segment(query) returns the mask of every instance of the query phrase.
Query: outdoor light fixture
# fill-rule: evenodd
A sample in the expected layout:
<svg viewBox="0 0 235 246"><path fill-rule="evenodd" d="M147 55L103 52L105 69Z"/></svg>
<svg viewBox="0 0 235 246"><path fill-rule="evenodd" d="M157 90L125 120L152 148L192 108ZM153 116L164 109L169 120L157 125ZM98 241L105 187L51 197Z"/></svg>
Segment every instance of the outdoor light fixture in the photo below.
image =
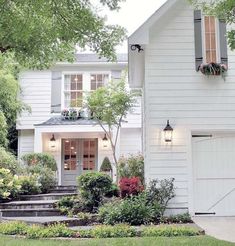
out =
<svg viewBox="0 0 235 246"><path fill-rule="evenodd" d="M167 124L163 131L164 131L164 136L165 142L172 142L173 130L173 128L171 126L169 122L169 120L167 120Z"/></svg>
<svg viewBox="0 0 235 246"><path fill-rule="evenodd" d="M103 140L102 138L103 142L103 146L105 149L108 145L108 139L105 133Z"/></svg>
<svg viewBox="0 0 235 246"><path fill-rule="evenodd" d="M56 147L56 140L53 133L52 136L49 142L49 147L51 151L55 151Z"/></svg>

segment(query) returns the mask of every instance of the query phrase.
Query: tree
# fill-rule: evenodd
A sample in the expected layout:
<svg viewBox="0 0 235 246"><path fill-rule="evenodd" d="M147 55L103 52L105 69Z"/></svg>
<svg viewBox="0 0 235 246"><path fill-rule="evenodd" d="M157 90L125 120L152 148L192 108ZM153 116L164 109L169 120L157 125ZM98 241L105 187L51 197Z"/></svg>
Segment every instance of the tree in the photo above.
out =
<svg viewBox="0 0 235 246"><path fill-rule="evenodd" d="M12 141L15 141L14 137L16 117L18 112L19 113L24 109L28 109L28 107L21 102L18 98L20 92L20 88L17 79L19 68L16 64L12 55L4 54L6 55L0 55L0 146L7 147L7 143L12 144Z"/></svg>
<svg viewBox="0 0 235 246"><path fill-rule="evenodd" d="M123 120L134 105L136 93L128 91L125 87L125 83L126 82L122 81L118 83L110 82L108 86L99 88L94 92L89 95L87 99L87 106L92 113L94 118L102 128L111 144L112 152L114 163L115 168L117 169L118 161L116 154L116 147L121 125Z"/></svg>
<svg viewBox="0 0 235 246"><path fill-rule="evenodd" d="M34 68L42 68L51 66L53 63L64 60L73 61L76 45L82 48L87 47L101 56L105 56L111 60L115 60L115 46L124 40L125 36L125 29L117 25L106 25L105 18L98 15L98 9L94 7L90 0L39 0L35 1L29 0L0 0L0 53L12 52L15 56L16 61L27 67ZM111 10L117 10L119 3L124 0L98 0L102 5L106 6Z"/></svg>
<svg viewBox="0 0 235 246"><path fill-rule="evenodd" d="M197 7L199 7L203 9L203 11L209 15L213 15L216 16L220 19L221 19L225 20L227 24L234 24L235 22L235 7L234 0L213 0L209 2L208 1L194 0L188 0ZM227 32L228 42L229 45L232 51L235 49L235 32L234 28L232 28Z"/></svg>

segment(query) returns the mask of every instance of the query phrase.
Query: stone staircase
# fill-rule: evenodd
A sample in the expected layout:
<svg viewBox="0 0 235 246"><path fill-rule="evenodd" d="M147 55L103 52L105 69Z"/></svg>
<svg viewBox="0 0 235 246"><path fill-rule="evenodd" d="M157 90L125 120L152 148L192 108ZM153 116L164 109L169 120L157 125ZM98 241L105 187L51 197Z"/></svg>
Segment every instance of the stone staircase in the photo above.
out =
<svg viewBox="0 0 235 246"><path fill-rule="evenodd" d="M46 225L51 224L57 222L64 222L70 225L77 225L77 220L73 218L69 218L65 216L61 216L60 211L55 208L55 204L58 200L64 196L72 196L77 194L77 186L57 186L52 189L49 193L45 194L33 195L29 195L21 196L19 201L13 201L5 203L0 203L0 219L4 221L12 220L16 220L23 221L30 224L41 224Z"/></svg>

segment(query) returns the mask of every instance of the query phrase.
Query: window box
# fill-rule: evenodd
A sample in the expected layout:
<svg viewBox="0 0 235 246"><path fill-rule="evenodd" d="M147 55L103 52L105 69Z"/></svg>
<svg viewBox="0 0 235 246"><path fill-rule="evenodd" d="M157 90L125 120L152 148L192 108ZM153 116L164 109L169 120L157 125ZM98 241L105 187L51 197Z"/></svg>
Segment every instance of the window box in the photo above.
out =
<svg viewBox="0 0 235 246"><path fill-rule="evenodd" d="M62 118L65 120L75 120L79 118L80 116L80 112L77 110L73 108L69 108L71 109L64 109L61 113Z"/></svg>
<svg viewBox="0 0 235 246"><path fill-rule="evenodd" d="M207 76L211 75L216 76L217 76L221 75L223 78L227 70L227 66L226 64L214 63L207 63L205 64L201 64L199 68L199 71L201 71L201 73Z"/></svg>

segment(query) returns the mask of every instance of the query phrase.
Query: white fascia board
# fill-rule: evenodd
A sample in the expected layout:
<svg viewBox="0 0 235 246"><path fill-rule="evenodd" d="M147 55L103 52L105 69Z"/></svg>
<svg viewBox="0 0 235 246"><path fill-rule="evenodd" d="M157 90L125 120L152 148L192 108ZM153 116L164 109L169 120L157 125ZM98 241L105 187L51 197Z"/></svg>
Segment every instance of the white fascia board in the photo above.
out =
<svg viewBox="0 0 235 246"><path fill-rule="evenodd" d="M56 66L61 66L59 65L66 66L110 66L108 67L117 66L127 66L128 62L127 61L125 62L113 62L115 63L109 62L73 62L75 63L60 62L56 63Z"/></svg>
<svg viewBox="0 0 235 246"><path fill-rule="evenodd" d="M164 4L151 16L131 35L129 36L128 41L129 44L148 44L149 40L149 29L165 14L166 14L169 9L174 6L174 5L178 0L169 0Z"/></svg>

